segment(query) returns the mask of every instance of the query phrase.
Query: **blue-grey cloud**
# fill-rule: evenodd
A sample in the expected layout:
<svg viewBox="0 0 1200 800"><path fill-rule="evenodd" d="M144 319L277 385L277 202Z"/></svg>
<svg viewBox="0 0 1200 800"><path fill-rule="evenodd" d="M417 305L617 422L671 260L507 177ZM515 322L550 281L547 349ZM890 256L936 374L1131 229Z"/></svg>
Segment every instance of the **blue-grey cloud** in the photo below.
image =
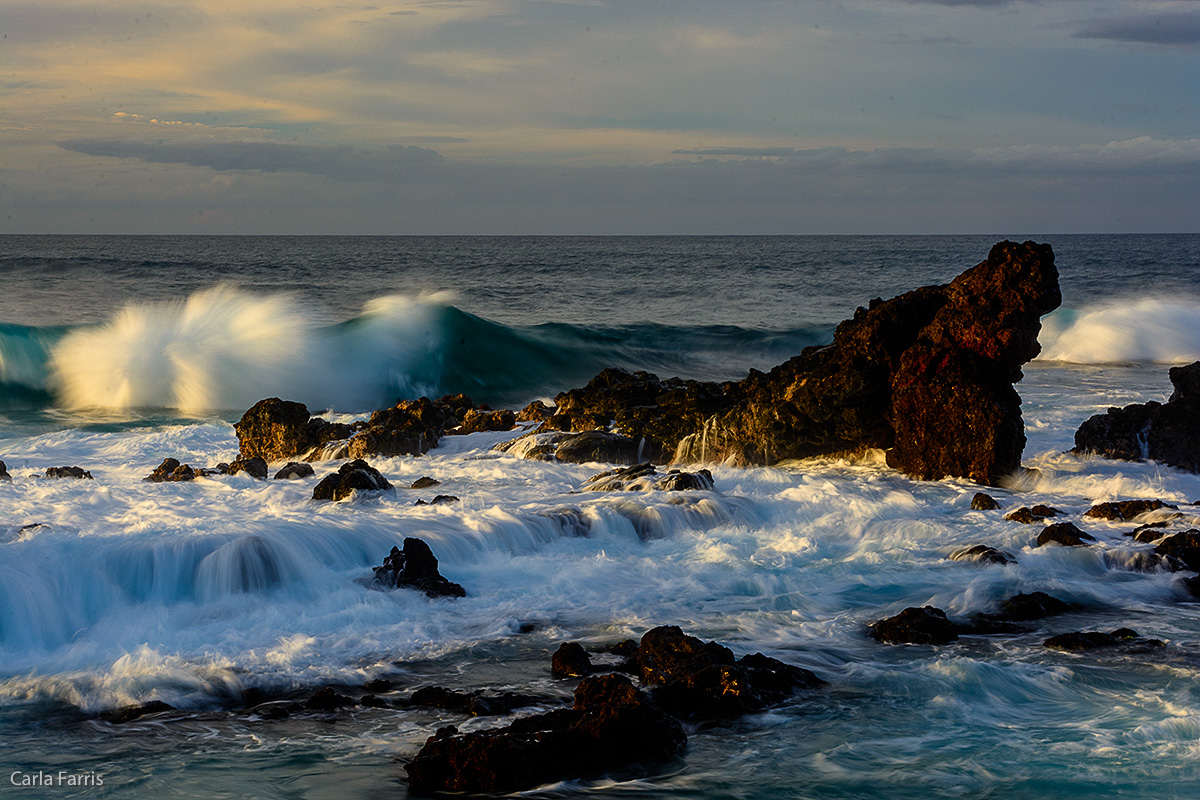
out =
<svg viewBox="0 0 1200 800"><path fill-rule="evenodd" d="M88 155L139 159L146 162L184 164L222 171L293 172L321 175L341 180L375 180L399 177L443 160L438 151L413 145L393 145L371 150L355 147L253 142L167 141L162 143L137 140L77 139L58 143L64 149Z"/></svg>
<svg viewBox="0 0 1200 800"><path fill-rule="evenodd" d="M1152 15L1142 14L1099 19L1088 22L1074 34L1077 38L1098 39L1151 44L1192 46L1200 44L1200 12L1183 11L1161 13Z"/></svg>

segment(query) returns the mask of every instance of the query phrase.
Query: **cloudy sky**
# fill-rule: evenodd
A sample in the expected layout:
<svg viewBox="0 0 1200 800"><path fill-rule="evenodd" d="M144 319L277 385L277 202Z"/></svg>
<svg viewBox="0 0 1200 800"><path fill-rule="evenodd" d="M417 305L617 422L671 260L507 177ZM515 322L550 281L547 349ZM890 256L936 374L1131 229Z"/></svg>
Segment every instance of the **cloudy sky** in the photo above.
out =
<svg viewBox="0 0 1200 800"><path fill-rule="evenodd" d="M274 0L0 0L0 232L500 234L1200 232L1200 0L376 0L372 3Z"/></svg>

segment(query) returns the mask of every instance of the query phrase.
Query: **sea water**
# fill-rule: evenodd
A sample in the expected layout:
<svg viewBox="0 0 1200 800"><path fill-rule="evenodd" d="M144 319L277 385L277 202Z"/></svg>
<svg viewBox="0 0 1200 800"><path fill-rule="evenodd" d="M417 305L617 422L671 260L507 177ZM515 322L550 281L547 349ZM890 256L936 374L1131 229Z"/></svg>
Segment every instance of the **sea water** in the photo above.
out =
<svg viewBox="0 0 1200 800"><path fill-rule="evenodd" d="M356 709L271 720L238 710L246 688L304 696L317 688L391 679L398 698L423 685L536 693L551 707L573 688L549 676L549 654L564 640L603 645L670 623L743 654L758 651L813 670L831 685L765 713L690 729L687 753L652 776L558 783L531 796L725 798L1198 796L1200 782L1200 606L1173 572L1137 572L1130 524L1086 522L1096 548L1032 548L1039 529L969 509L976 486L960 480L915 482L886 468L880 454L743 469L714 465L714 492L576 493L602 466L523 461L489 449L515 432L448 437L425 457L373 458L397 492L331 505L309 500L317 478L260 482L245 474L164 485L141 481L166 456L204 467L236 456L233 422L255 400L279 394L343 422L404 397L462 391L494 406L517 406L581 384L606 365L718 380L776 364L808 345L823 343L858 304L950 278L982 259L999 236L911 237L404 238L28 237L0 236L0 453L15 481L0 484L0 782L7 797L404 797L403 764L440 725L476 730L506 722L433 710ZM1172 501L1191 523L1200 477L1159 466L1068 455L1078 423L1110 406L1169 397L1168 366L1200 359L1200 236L1049 236L1062 278L1064 307L1043 320L1042 357L1024 368L1025 473L991 494L1007 507L1045 502L1077 516L1096 501L1142 497ZM1047 591L1079 607L1013 636L970 636L945 647L880 645L864 634L867 624L913 605L936 605L957 619L988 610L1016 592ZM460 601L367 589L371 568L408 535L429 541L446 576L469 591ZM1062 654L1040 644L1056 632L1124 627L1168 643L1157 653ZM1017 555L1017 566L982 566L946 560L949 551L981 542ZM100 712L157 699L179 710L120 725L99 719ZM94 481L40 479L47 466L82 465ZM414 506L434 493L458 495L456 505ZM432 492L404 488L425 474L442 481Z"/></svg>

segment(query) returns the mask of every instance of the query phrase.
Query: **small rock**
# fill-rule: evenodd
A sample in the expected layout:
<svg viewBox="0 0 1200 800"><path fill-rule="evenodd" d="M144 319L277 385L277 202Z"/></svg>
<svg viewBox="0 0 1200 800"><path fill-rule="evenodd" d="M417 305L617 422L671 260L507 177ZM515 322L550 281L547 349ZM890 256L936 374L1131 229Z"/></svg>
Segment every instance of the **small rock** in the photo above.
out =
<svg viewBox="0 0 1200 800"><path fill-rule="evenodd" d="M1015 521L1024 524L1033 524L1058 515L1062 512L1055 508L1039 504L1031 508L1021 507L1010 512L1004 516L1004 520Z"/></svg>
<svg viewBox="0 0 1200 800"><path fill-rule="evenodd" d="M129 722L149 714L177 710L173 706L161 701L154 700L144 704L127 706L104 712L99 717L105 721L116 724L121 724Z"/></svg>
<svg viewBox="0 0 1200 800"><path fill-rule="evenodd" d="M989 546L979 544L954 551L948 556L948 560L959 561L970 561L988 564L1008 565L1017 563L1015 557L1008 553Z"/></svg>
<svg viewBox="0 0 1200 800"><path fill-rule="evenodd" d="M46 469L45 474L45 478L64 479L62 478L77 479L93 479L91 473L77 466L64 466L62 467L51 467Z"/></svg>
<svg viewBox="0 0 1200 800"><path fill-rule="evenodd" d="M441 482L429 476L422 476L412 483L409 488L419 490L429 488L440 485Z"/></svg>
<svg viewBox="0 0 1200 800"><path fill-rule="evenodd" d="M381 473L365 461L357 459L341 465L338 472L325 476L314 488L312 498L316 500L326 500L339 501L348 497L356 491L368 491L375 492L391 490L392 486Z"/></svg>
<svg viewBox="0 0 1200 800"><path fill-rule="evenodd" d="M1074 608L1071 604L1040 591L1029 593L1023 593L1015 595L1007 599L1002 603L998 612L993 616L998 619L1013 621L1030 621L1068 612Z"/></svg>
<svg viewBox="0 0 1200 800"><path fill-rule="evenodd" d="M1165 647L1161 640L1143 638L1134 630L1127 628L1120 628L1110 632L1090 631L1065 633L1048 638L1044 642L1045 647L1072 652L1080 652L1126 645L1135 645L1141 648Z"/></svg>
<svg viewBox="0 0 1200 800"><path fill-rule="evenodd" d="M1155 545L1154 550L1158 555L1173 557L1183 562L1190 570L1200 572L1200 530L1191 529L1185 532L1173 534L1164 538Z"/></svg>
<svg viewBox="0 0 1200 800"><path fill-rule="evenodd" d="M1186 589L1195 597L1200 598L1200 575L1199 575L1184 579L1183 583Z"/></svg>
<svg viewBox="0 0 1200 800"><path fill-rule="evenodd" d="M3 461L0 461L0 482L11 482L13 477L8 473L6 465Z"/></svg>
<svg viewBox="0 0 1200 800"><path fill-rule="evenodd" d="M360 700L360 705L369 708L392 708L391 704L373 694L366 694Z"/></svg>
<svg viewBox="0 0 1200 800"><path fill-rule="evenodd" d="M268 466L266 461L260 457L255 456L250 458L234 460L229 466L227 471L231 476L240 472L244 472L259 480L266 480L268 473Z"/></svg>
<svg viewBox="0 0 1200 800"><path fill-rule="evenodd" d="M191 481L197 477L197 473L188 465L184 465L174 458L167 458L149 475L142 480L150 482L168 482Z"/></svg>
<svg viewBox="0 0 1200 800"><path fill-rule="evenodd" d="M1124 501L1100 503L1093 506L1082 515L1086 518L1090 518L1117 521L1128 521L1149 512L1164 508L1173 508L1177 507L1156 499L1152 500L1138 499Z"/></svg>
<svg viewBox="0 0 1200 800"><path fill-rule="evenodd" d="M589 655L581 645L575 642L563 643L552 655L551 664L551 673L557 677L567 678L587 676L593 672L593 666Z"/></svg>
<svg viewBox="0 0 1200 800"><path fill-rule="evenodd" d="M868 630L869 634L878 641L889 643L935 644L946 644L956 641L962 629L959 625L949 620L941 609L931 606L919 607L910 607L895 616L873 623Z"/></svg>
<svg viewBox="0 0 1200 800"><path fill-rule="evenodd" d="M350 697L340 694L330 687L325 687L309 698L305 704L307 709L328 711L355 705L355 701Z"/></svg>
<svg viewBox="0 0 1200 800"><path fill-rule="evenodd" d="M978 492L973 497L971 503L971 509L981 511L994 510L1001 508L1000 504L991 496L982 492Z"/></svg>
<svg viewBox="0 0 1200 800"><path fill-rule="evenodd" d="M644 463L597 474L585 481L580 488L581 491L667 491L710 490L714 488L711 472L705 468L694 472L685 472L675 469L670 470L664 475L658 473L651 463Z"/></svg>
<svg viewBox="0 0 1200 800"><path fill-rule="evenodd" d="M1165 529L1169 523L1162 521L1139 525L1138 527L1124 535L1134 538L1137 542L1150 543L1166 535Z"/></svg>
<svg viewBox="0 0 1200 800"><path fill-rule="evenodd" d="M1039 534L1036 545L1040 547L1053 543L1064 546L1085 546L1087 542L1096 541L1094 537L1086 533L1069 521L1048 526Z"/></svg>
<svg viewBox="0 0 1200 800"><path fill-rule="evenodd" d="M311 464L304 462L293 462L286 463L275 475L274 480L284 480L301 479L315 475L315 471Z"/></svg>
<svg viewBox="0 0 1200 800"><path fill-rule="evenodd" d="M363 687L366 691L373 693L384 693L392 690L393 686L392 682L388 679L378 678L366 682Z"/></svg>
<svg viewBox="0 0 1200 800"><path fill-rule="evenodd" d="M467 594L461 585L451 582L439 573L437 560L426 542L420 539L409 537L404 539L404 550L394 547L381 566L375 568L375 587L386 589L401 588L413 588L422 591L429 597L463 597Z"/></svg>

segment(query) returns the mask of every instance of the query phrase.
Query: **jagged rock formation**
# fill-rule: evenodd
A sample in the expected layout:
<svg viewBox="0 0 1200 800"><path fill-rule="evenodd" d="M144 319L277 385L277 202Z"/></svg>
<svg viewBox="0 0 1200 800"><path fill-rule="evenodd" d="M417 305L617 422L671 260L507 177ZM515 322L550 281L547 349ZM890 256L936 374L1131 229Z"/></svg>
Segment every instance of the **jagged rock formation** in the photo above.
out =
<svg viewBox="0 0 1200 800"><path fill-rule="evenodd" d="M1150 459L1193 472L1200 472L1200 361L1189 365L1171 368L1168 373L1175 390L1166 404L1155 402L1129 405L1123 408L1109 408L1105 414L1096 415L1083 422L1075 434L1073 452L1097 454L1114 459L1137 461Z"/></svg>
<svg viewBox="0 0 1200 800"><path fill-rule="evenodd" d="M831 346L811 347L767 373L754 371L741 382L720 384L659 378L649 373L606 369L584 387L557 396L558 410L546 426L577 431L612 427L636 441L651 462L726 461L743 464L772 464L783 460L880 448L886 450L889 465L917 478L965 477L989 485L1017 469L1025 441L1019 398L1012 384L1021 378L1021 365L1039 353L1040 318L1062 302L1050 245L1006 242L995 245L986 260L945 285L921 288L888 301L874 300L838 326Z"/></svg>
<svg viewBox="0 0 1200 800"><path fill-rule="evenodd" d="M349 426L330 422L321 418L312 418L304 404L275 397L261 400L249 409L235 426L242 458L262 457L268 463L299 457L305 458L316 453L321 446L328 442L348 438L351 432Z"/></svg>
<svg viewBox="0 0 1200 800"><path fill-rule="evenodd" d="M381 473L365 461L359 459L343 464L336 473L332 473L322 478L314 488L312 496L313 500L326 500L339 501L348 497L355 491L364 491L375 492L393 490L392 485Z"/></svg>
<svg viewBox="0 0 1200 800"><path fill-rule="evenodd" d="M394 546L381 567L374 568L376 586L383 589L412 588L423 592L430 597L464 597L466 593L462 586L450 581L440 574L437 559L426 542L418 538L406 537L403 544L403 550Z"/></svg>

